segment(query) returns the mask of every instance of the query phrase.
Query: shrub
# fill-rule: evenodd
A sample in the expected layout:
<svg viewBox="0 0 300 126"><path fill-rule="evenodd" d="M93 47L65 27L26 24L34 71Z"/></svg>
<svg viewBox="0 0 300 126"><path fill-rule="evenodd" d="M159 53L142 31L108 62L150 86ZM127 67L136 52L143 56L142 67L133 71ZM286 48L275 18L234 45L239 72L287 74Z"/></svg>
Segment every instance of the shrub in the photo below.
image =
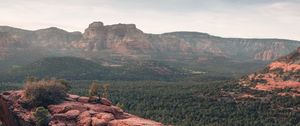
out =
<svg viewBox="0 0 300 126"><path fill-rule="evenodd" d="M89 96L100 96L100 84L99 84L95 81L93 81L89 89Z"/></svg>
<svg viewBox="0 0 300 126"><path fill-rule="evenodd" d="M37 106L46 106L50 104L55 104L61 102L67 96L66 92L67 94L68 87L65 86L62 82L62 81L54 79L50 79L52 80L44 80L26 81L26 83L24 88L25 92L25 96L27 100L27 104L28 102L32 107Z"/></svg>
<svg viewBox="0 0 300 126"><path fill-rule="evenodd" d="M93 81L89 89L89 96L96 96L100 97L101 94L101 97L108 98L109 96L109 89L110 85L108 84L104 84L100 85L98 82L94 81ZM100 93L102 90L102 94Z"/></svg>
<svg viewBox="0 0 300 126"><path fill-rule="evenodd" d="M123 106L125 105L119 102L115 105L118 107L122 109L126 108Z"/></svg>
<svg viewBox="0 0 300 126"><path fill-rule="evenodd" d="M103 88L103 92L102 97L107 98L109 98L109 89L110 85L109 84L105 84L101 87Z"/></svg>
<svg viewBox="0 0 300 126"><path fill-rule="evenodd" d="M65 86L67 91L70 91L71 90L71 86L69 81L62 79L57 80L63 85Z"/></svg>
<svg viewBox="0 0 300 126"><path fill-rule="evenodd" d="M38 107L33 114L33 115L35 118L35 122L37 126L48 126L49 123L51 119L51 116L48 110L43 107Z"/></svg>

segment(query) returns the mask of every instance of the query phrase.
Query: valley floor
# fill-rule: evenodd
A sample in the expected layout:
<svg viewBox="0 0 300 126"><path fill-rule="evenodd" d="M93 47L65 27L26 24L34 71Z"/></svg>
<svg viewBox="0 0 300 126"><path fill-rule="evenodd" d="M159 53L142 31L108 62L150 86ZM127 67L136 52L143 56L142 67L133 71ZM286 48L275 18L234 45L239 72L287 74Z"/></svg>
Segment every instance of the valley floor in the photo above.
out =
<svg viewBox="0 0 300 126"><path fill-rule="evenodd" d="M109 91L109 98L116 104L128 112L142 117L151 119L162 122L165 124L171 124L180 126L217 125L247 125L251 126L276 125L300 125L300 113L299 115L300 102L299 98L277 96L267 92L253 91L237 86L234 81L229 80L211 81L212 80L207 81L178 81L174 82L158 81L113 81L101 82L101 84L110 84ZM74 93L80 95L87 95L89 86L92 81L73 81L71 93ZM22 87L22 83L0 83L0 91L18 89ZM240 96L244 96L243 92L252 93L250 97L238 97ZM261 98L252 98L258 96Z"/></svg>

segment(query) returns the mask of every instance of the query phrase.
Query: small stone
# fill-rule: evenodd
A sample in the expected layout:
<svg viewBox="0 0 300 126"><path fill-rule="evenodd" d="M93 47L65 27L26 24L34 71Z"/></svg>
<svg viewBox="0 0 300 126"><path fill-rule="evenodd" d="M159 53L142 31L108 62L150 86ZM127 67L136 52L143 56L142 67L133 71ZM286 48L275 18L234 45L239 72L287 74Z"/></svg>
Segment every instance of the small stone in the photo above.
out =
<svg viewBox="0 0 300 126"><path fill-rule="evenodd" d="M101 98L101 104L109 106L113 105L112 104L112 102L106 98Z"/></svg>
<svg viewBox="0 0 300 126"><path fill-rule="evenodd" d="M92 115L98 114L97 113L97 112L93 110L89 110L91 111L87 111Z"/></svg>
<svg viewBox="0 0 300 126"><path fill-rule="evenodd" d="M78 100L78 102L87 103L89 102L89 97L79 97Z"/></svg>
<svg viewBox="0 0 300 126"><path fill-rule="evenodd" d="M76 95L69 94L68 97L76 101L77 101L80 96Z"/></svg>
<svg viewBox="0 0 300 126"><path fill-rule="evenodd" d="M99 103L100 103L100 98L96 96L93 96L89 98L89 102L92 103L96 103L94 104Z"/></svg>
<svg viewBox="0 0 300 126"><path fill-rule="evenodd" d="M67 118L68 117L64 114L54 114L53 117L53 119L58 120L66 120Z"/></svg>

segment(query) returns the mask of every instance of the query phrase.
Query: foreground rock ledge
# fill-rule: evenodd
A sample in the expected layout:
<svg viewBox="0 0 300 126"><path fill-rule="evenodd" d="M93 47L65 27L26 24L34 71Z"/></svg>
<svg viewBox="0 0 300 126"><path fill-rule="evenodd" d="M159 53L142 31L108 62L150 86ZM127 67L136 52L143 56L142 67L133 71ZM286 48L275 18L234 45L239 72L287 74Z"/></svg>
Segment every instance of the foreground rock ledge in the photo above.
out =
<svg viewBox="0 0 300 126"><path fill-rule="evenodd" d="M92 101L87 97L82 97L75 95L69 95L63 103L57 104L48 106L48 110L51 112L52 118L49 124L51 126L164 126L161 123L146 119L141 118L130 114L125 112L118 107L111 105L110 101L106 99L101 99L97 101L99 102ZM24 97L23 91L7 91L0 94L0 119L5 125L10 126L35 126L33 114L34 109L29 110L22 108L21 104Z"/></svg>

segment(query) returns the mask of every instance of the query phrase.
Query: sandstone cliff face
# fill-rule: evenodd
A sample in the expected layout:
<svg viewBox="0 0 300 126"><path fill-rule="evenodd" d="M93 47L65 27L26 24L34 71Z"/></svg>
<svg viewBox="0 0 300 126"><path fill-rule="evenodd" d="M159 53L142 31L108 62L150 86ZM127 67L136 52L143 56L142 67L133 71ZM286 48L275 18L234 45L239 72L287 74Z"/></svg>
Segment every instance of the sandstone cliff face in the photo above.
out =
<svg viewBox="0 0 300 126"><path fill-rule="evenodd" d="M220 56L224 56L224 57L236 59L240 61L251 60L257 60L268 61L276 59L281 56L285 55L299 47L300 43L296 41L285 40L279 39L250 39L228 38L223 38L202 33L192 32L175 32L171 33L167 33L163 35L170 36L175 36L180 39L182 39L190 44L194 52L208 52Z"/></svg>
<svg viewBox="0 0 300 126"><path fill-rule="evenodd" d="M0 27L0 48L6 48L10 47L21 48L29 50L32 48L39 48L44 49L52 53L59 53L62 55L71 55L93 59L100 57L98 56L111 58L115 54L121 55L121 58L126 57L150 57L154 59L159 59L182 60L187 58L192 59L206 59L209 57L223 57L241 62L252 60L269 61L277 58L290 52L300 46L300 42L296 41L277 39L250 39L228 38L224 38L202 33L192 32L177 32L161 34L148 34L141 31L133 24L125 24L105 25L101 22L95 22L90 24L83 34L79 32L68 32L61 29L52 27L50 28L33 31L23 30L5 26ZM0 52L0 55L6 55L12 52L10 50L5 52ZM192 61L197 63L197 60Z"/></svg>
<svg viewBox="0 0 300 126"><path fill-rule="evenodd" d="M262 71L252 74L248 75L248 76L241 79L240 84L244 85L245 86L250 86L258 90L264 90L269 91L276 90L280 90L284 89L289 90L290 93L293 93L293 95L300 95L300 48L297 49L297 50L293 52L286 56L284 56L275 61L270 64Z"/></svg>
<svg viewBox="0 0 300 126"><path fill-rule="evenodd" d="M141 30L137 29L135 25L133 24L118 24L114 25L104 26L102 22L95 22L91 24L90 24L88 28L84 31L83 37L78 43L74 42L75 46L78 45L85 45L80 47L87 51L97 51L105 49L111 49L116 52L120 53L129 54L133 51L138 51L145 52L145 50L150 48L150 44L145 37L145 35Z"/></svg>
<svg viewBox="0 0 300 126"><path fill-rule="evenodd" d="M104 98L100 99L97 101L92 101L87 97L82 97L75 95L70 94L65 101L59 104L49 105L48 108L52 116L49 125L54 126L163 126L163 124L154 121L141 118L125 112L118 107L112 105L110 101ZM35 126L34 117L31 110L24 109L21 104L22 104L23 91L8 91L0 94L0 119L4 125L11 126Z"/></svg>

